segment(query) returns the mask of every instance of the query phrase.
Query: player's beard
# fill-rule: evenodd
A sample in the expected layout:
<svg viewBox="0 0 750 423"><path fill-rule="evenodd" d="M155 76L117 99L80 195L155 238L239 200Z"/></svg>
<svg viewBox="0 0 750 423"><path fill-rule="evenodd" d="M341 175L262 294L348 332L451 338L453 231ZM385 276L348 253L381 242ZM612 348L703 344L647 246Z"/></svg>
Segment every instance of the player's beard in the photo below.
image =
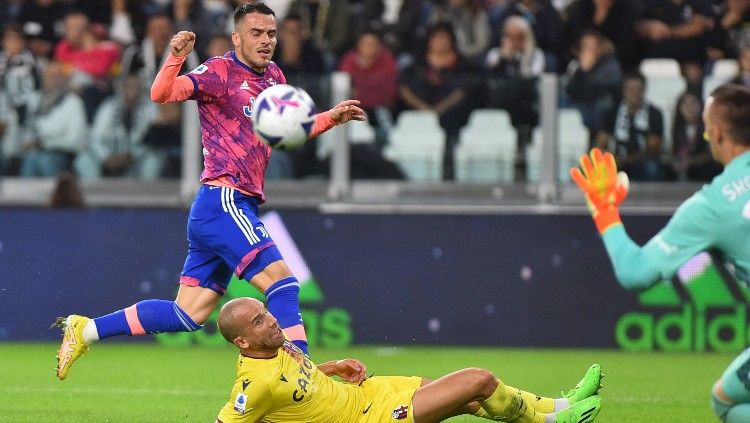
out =
<svg viewBox="0 0 750 423"><path fill-rule="evenodd" d="M264 59L258 51L257 53L257 48L253 49L247 48L243 46L240 48L243 57L248 63L250 67L259 72L264 72L270 62L274 52L275 48L272 46L269 47L270 52L268 56L268 59Z"/></svg>

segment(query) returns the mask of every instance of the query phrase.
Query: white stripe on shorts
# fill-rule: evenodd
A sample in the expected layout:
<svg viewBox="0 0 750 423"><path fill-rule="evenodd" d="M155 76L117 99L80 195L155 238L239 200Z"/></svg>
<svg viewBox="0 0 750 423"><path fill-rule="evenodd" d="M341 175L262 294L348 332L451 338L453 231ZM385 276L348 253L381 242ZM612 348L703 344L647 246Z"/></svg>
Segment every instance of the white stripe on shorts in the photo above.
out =
<svg viewBox="0 0 750 423"><path fill-rule="evenodd" d="M251 230L246 225L244 221L242 221L236 213L236 209L231 202L232 194L232 189L226 187L222 187L222 206L225 211L229 213L250 244L255 244L256 242Z"/></svg>

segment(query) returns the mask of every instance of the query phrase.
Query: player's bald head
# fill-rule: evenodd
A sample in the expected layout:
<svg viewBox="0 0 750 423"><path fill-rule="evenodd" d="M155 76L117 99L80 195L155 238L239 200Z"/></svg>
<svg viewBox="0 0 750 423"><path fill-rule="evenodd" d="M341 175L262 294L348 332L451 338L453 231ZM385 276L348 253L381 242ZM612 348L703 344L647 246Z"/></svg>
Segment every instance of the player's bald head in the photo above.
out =
<svg viewBox="0 0 750 423"><path fill-rule="evenodd" d="M259 300L251 298L244 297L231 300L224 304L220 310L218 318L218 323L219 331L228 342L232 343L243 331L243 322L247 323L248 317L262 310L264 306Z"/></svg>

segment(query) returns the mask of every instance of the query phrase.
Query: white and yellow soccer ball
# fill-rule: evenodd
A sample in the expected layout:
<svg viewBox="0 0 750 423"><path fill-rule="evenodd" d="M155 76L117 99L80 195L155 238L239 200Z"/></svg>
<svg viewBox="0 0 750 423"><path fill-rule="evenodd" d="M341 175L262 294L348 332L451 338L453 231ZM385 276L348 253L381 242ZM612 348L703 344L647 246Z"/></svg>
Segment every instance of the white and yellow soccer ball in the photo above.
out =
<svg viewBox="0 0 750 423"><path fill-rule="evenodd" d="M314 121L316 112L316 107L311 97L303 89L286 84L278 84L270 87L261 92L255 100L251 117L254 130L261 140L275 149L286 150L297 148L308 140Z"/></svg>

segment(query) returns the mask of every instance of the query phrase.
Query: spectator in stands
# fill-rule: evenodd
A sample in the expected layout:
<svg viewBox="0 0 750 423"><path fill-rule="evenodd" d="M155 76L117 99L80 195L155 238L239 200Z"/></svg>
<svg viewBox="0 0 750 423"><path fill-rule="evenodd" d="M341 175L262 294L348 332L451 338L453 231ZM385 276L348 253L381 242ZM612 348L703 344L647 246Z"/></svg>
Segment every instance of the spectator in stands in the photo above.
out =
<svg viewBox="0 0 750 423"><path fill-rule="evenodd" d="M384 44L378 33L372 29L364 32L359 36L356 47L343 57L338 69L351 75L352 87L352 97L361 101L361 106L368 115L368 122L376 127L377 136L380 145L384 144L387 137L387 132L392 120L392 110L394 109L398 90L398 71L395 60L390 50Z"/></svg>
<svg viewBox="0 0 750 423"><path fill-rule="evenodd" d="M750 1L746 0L725 0L721 6L721 11L714 26L706 53L709 59L714 60L718 60L726 58L738 58L741 49L746 46L750 46Z"/></svg>
<svg viewBox="0 0 750 423"><path fill-rule="evenodd" d="M89 147L76 163L76 168L82 177L113 177L126 176L153 179L159 176L163 159L143 143L144 136L157 115L157 106L144 95L144 86L138 75L129 75L124 79L114 94L104 101L97 111L91 131Z"/></svg>
<svg viewBox="0 0 750 423"><path fill-rule="evenodd" d="M54 190L50 199L49 208L86 208L84 197L78 178L73 172L65 171L58 176L56 181Z"/></svg>
<svg viewBox="0 0 750 423"><path fill-rule="evenodd" d="M623 73L616 56L612 42L600 33L594 30L589 30L583 34L580 40L577 57L570 65L568 71L569 79L565 87L565 91L575 106L581 113L584 123L591 133L590 144L593 144L594 137L602 127L604 121L612 112L617 104L620 90L622 85Z"/></svg>
<svg viewBox="0 0 750 423"><path fill-rule="evenodd" d="M545 57L543 53L537 46L534 34L527 20L519 16L512 16L504 21L503 33L499 47L495 47L489 50L486 57L485 64L492 72L509 78L522 77L529 78L541 75L545 67Z"/></svg>
<svg viewBox="0 0 750 423"><path fill-rule="evenodd" d="M422 2L410 0L363 0L363 9L360 25L360 31L367 29L377 29L382 35L383 41L395 54L408 53L414 53L413 48L416 43L418 30L421 24Z"/></svg>
<svg viewBox="0 0 750 423"><path fill-rule="evenodd" d="M707 35L713 26L713 19L709 5L706 0L652 0L644 7L644 12L636 23L636 32L644 43L644 58L672 58L680 62L683 74L688 84L689 89L700 92L702 84L703 68L706 58Z"/></svg>
<svg viewBox="0 0 750 423"><path fill-rule="evenodd" d="M560 58L562 51L562 35L563 23L559 13L548 0L514 0L506 11L502 22L510 16L523 16L529 23L533 31L537 46L545 53L545 70L554 72L559 70L560 64ZM499 39L499 36L493 39Z"/></svg>
<svg viewBox="0 0 750 423"><path fill-rule="evenodd" d="M142 2L137 0L112 0L109 25L109 38L119 43L124 46L130 45L142 38L144 31L144 25L146 21L146 17L143 12Z"/></svg>
<svg viewBox="0 0 750 423"><path fill-rule="evenodd" d="M166 103L157 105L158 111L156 119L152 122L143 138L143 144L148 148L155 152L156 155L163 158L160 176L170 178L178 178L181 174L182 152L182 128L181 105L177 103Z"/></svg>
<svg viewBox="0 0 750 423"><path fill-rule="evenodd" d="M338 56L349 50L354 45L351 35L349 13L349 5L347 0L294 0L289 8L288 14L293 14L299 16L307 33L311 34L313 40L319 48L333 53Z"/></svg>
<svg viewBox="0 0 750 423"><path fill-rule="evenodd" d="M485 5L492 30L492 36L491 43L499 39L500 30L502 29L504 20L507 16L507 11L513 0L486 0Z"/></svg>
<svg viewBox="0 0 750 423"><path fill-rule="evenodd" d="M704 138L704 127L702 117L703 104L701 102L700 97L689 91L684 93L678 98L672 132L672 168L677 180L709 181L722 172L722 167L712 157L708 144Z"/></svg>
<svg viewBox="0 0 750 423"><path fill-rule="evenodd" d="M229 4L223 1L211 0L173 0L173 9L174 25L177 31L191 31L201 35L196 38L196 49L200 56L205 57L207 44L208 40L214 35L225 33L225 29L227 25L227 20L232 9Z"/></svg>
<svg viewBox="0 0 750 423"><path fill-rule="evenodd" d="M143 36L143 27L146 21L144 0L110 0L106 1L98 0L76 0L71 2L75 10L82 12L89 18L90 22L104 25L108 30L108 38L124 46L129 45L135 42Z"/></svg>
<svg viewBox="0 0 750 423"><path fill-rule="evenodd" d="M54 46L60 38L60 34L56 30L62 22L66 12L66 7L64 3L54 0L27 0L23 2L23 6L18 17L24 32L30 41L29 48L36 58L50 58Z"/></svg>
<svg viewBox="0 0 750 423"><path fill-rule="evenodd" d="M473 87L470 80L467 76L472 69L457 51L455 38L449 24L441 23L434 26L428 34L426 51L423 58L405 70L399 88L400 98L408 109L435 111L439 117L441 126L445 129L448 140L445 153L445 179L452 179L453 175L452 156L453 148L457 140L460 128L467 122L468 116L474 106L471 102Z"/></svg>
<svg viewBox="0 0 750 423"><path fill-rule="evenodd" d="M595 30L602 34L613 43L619 61L624 70L630 71L634 69L640 64L636 48L635 21L638 12L632 1L626 0L574 0L565 12L564 42L567 55L574 54L573 50L578 46L581 36L589 30Z"/></svg>
<svg viewBox="0 0 750 423"><path fill-rule="evenodd" d="M86 138L87 124L85 107L80 97L69 89L69 78L66 72L66 66L59 62L52 62L47 65L42 77L42 90L35 93L29 104L23 138L23 149L20 175L27 177L54 177L64 170L69 170L73 159L82 149Z"/></svg>
<svg viewBox="0 0 750 423"><path fill-rule="evenodd" d="M738 60L738 67L739 71L737 76L729 82L736 84L743 85L750 88L750 45L741 49Z"/></svg>
<svg viewBox="0 0 750 423"><path fill-rule="evenodd" d="M26 109L31 97L38 87L38 76L36 70L36 59L26 47L26 40L20 28L12 25L5 28L2 38L2 49L0 53L0 91L5 92L5 98L16 113L20 124L24 124Z"/></svg>
<svg viewBox="0 0 750 423"><path fill-rule="evenodd" d="M518 155L519 161L523 161L525 147L530 143L533 128L538 124L538 98L536 86L536 80L543 72L545 65L545 57L542 51L536 47L535 37L530 25L526 19L520 16L510 16L505 21L500 46L492 49L488 52L486 59L488 95L487 106L507 110L518 133Z"/></svg>
<svg viewBox="0 0 750 423"><path fill-rule="evenodd" d="M465 58L479 63L480 56L484 55L490 43L491 31L487 14L477 0L442 0L432 9L429 22L433 23L442 22L449 22L452 26L456 37L457 47L460 54Z"/></svg>
<svg viewBox="0 0 750 423"><path fill-rule="evenodd" d="M162 13L150 17L146 29L146 35L141 43L129 46L123 53L121 63L121 75L129 75L137 72L146 85L150 85L154 79L162 63L169 51L169 42L175 31L170 18ZM194 51L189 54L182 70L192 70L200 64L200 59Z"/></svg>
<svg viewBox="0 0 750 423"><path fill-rule="evenodd" d="M171 13L173 5L173 0L144 0L143 7L144 13L148 16L152 16L158 14L164 14Z"/></svg>
<svg viewBox="0 0 750 423"><path fill-rule="evenodd" d="M311 74L318 75L324 73L324 64L321 51L310 38L310 34L306 32L304 24L300 16L295 14L288 14L285 20L282 22L279 34L279 39L275 53L274 61L283 69L286 77L302 74Z"/></svg>
<svg viewBox="0 0 750 423"><path fill-rule="evenodd" d="M2 50L0 50L0 175L16 175L20 166L20 145L19 130L25 119L27 107L37 88L36 61L34 57L26 48L26 40L19 26L9 25L4 28L2 38Z"/></svg>
<svg viewBox="0 0 750 423"><path fill-rule="evenodd" d="M646 81L644 76L638 73L631 73L626 76L623 83L622 93L623 99L620 105L605 123L603 130L597 136L597 147L612 151L618 162L618 167L627 173L631 180L659 181L664 179L665 174L664 167L660 161L664 136L663 117L661 111L645 100Z"/></svg>
<svg viewBox="0 0 750 423"><path fill-rule="evenodd" d="M82 13L76 11L66 15L64 22L65 36L56 46L54 57L58 61L70 66L73 70L70 87L80 94L87 109L87 116L90 121L102 98L111 93L111 81L115 73L115 65L119 63L120 53L119 45L105 39L106 29L99 24L90 24L88 18Z"/></svg>
<svg viewBox="0 0 750 423"><path fill-rule="evenodd" d="M218 56L222 56L228 52L228 51L233 50L233 46L231 38L226 35L222 34L219 34L212 36L207 45L206 50L206 58Z"/></svg>
<svg viewBox="0 0 750 423"><path fill-rule="evenodd" d="M281 25L278 40L273 59L283 70L289 84L299 86L305 89L318 104L324 96L321 89L320 78L326 69L323 58L324 54L315 44L308 33L300 16L294 13L289 13Z"/></svg>
<svg viewBox="0 0 750 423"><path fill-rule="evenodd" d="M2 9L0 7L0 31L4 30L7 26L20 23L19 17L23 6L24 0L8 0L4 2Z"/></svg>
<svg viewBox="0 0 750 423"><path fill-rule="evenodd" d="M17 115L15 110L7 99L6 92L0 90L0 176L5 175L17 175L20 167L21 158L20 157L21 152L20 139L19 135L20 131Z"/></svg>

